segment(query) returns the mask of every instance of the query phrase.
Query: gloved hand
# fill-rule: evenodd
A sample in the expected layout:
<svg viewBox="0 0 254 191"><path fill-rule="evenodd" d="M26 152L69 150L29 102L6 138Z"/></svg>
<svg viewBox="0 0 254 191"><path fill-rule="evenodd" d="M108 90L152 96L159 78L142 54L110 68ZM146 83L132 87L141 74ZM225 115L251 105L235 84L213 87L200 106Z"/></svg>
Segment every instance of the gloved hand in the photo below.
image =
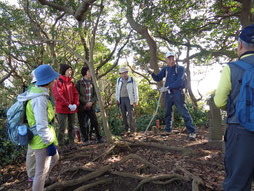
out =
<svg viewBox="0 0 254 191"><path fill-rule="evenodd" d="M75 111L77 107L75 104L71 104L68 106L71 111Z"/></svg>
<svg viewBox="0 0 254 191"><path fill-rule="evenodd" d="M77 105L75 104L71 105L73 106L73 110L71 111L75 111L77 109Z"/></svg>
<svg viewBox="0 0 254 191"><path fill-rule="evenodd" d="M68 107L72 112L73 107L73 106L74 105L70 104L69 103Z"/></svg>
<svg viewBox="0 0 254 191"><path fill-rule="evenodd" d="M56 148L53 142L52 144L51 144L47 147L48 151L48 156L54 156L56 153Z"/></svg>
<svg viewBox="0 0 254 191"><path fill-rule="evenodd" d="M149 69L147 70L149 74L152 74L154 72Z"/></svg>
<svg viewBox="0 0 254 191"><path fill-rule="evenodd" d="M162 87L159 89L160 93L168 92L166 91L170 90L166 87Z"/></svg>

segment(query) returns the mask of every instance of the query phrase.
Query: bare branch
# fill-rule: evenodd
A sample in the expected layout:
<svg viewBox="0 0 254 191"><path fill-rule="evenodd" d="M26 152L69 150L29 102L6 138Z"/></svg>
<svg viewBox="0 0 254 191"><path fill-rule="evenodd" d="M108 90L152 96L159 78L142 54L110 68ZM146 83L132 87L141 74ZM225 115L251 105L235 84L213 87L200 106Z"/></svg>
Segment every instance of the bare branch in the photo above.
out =
<svg viewBox="0 0 254 191"><path fill-rule="evenodd" d="M90 5L96 1L97 0L87 0L83 1L76 11L74 15L74 16L79 22L83 22L84 20L84 16L87 11L88 10Z"/></svg>
<svg viewBox="0 0 254 191"><path fill-rule="evenodd" d="M153 84L155 85L158 83L154 83L150 81L148 77L138 72L132 68L129 64L128 59L127 61L127 65L131 70L132 72L137 74L141 76L147 80L149 84Z"/></svg>
<svg viewBox="0 0 254 191"><path fill-rule="evenodd" d="M131 36L132 31L132 29L129 33L128 37L125 43L124 44L119 50L117 54L118 56L116 61L115 64L104 73L98 77L98 79L102 78L104 76L114 69L118 64L121 54L121 53L124 48L128 43Z"/></svg>
<svg viewBox="0 0 254 191"><path fill-rule="evenodd" d="M64 6L59 5L51 1L52 2L45 0L38 0L40 4L41 3L42 5L46 5L50 7L54 8L58 10L63 11L67 14L72 15L74 16L75 14L74 10L67 8Z"/></svg>
<svg viewBox="0 0 254 191"><path fill-rule="evenodd" d="M98 72L100 68L106 64L112 57L114 54L119 43L121 39L120 37L119 39L117 39L113 50L110 54L105 60L101 62L99 66L96 68L96 72Z"/></svg>
<svg viewBox="0 0 254 191"><path fill-rule="evenodd" d="M0 84L1 84L10 77L12 73L14 70L13 68L7 75L0 80Z"/></svg>

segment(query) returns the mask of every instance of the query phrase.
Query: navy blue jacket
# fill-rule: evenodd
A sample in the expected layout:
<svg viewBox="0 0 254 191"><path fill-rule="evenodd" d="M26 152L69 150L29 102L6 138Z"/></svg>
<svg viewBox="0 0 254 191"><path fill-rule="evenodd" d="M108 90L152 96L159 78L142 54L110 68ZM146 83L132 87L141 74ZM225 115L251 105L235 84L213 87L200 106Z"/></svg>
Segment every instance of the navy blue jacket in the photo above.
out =
<svg viewBox="0 0 254 191"><path fill-rule="evenodd" d="M166 69L168 72L167 77L165 85L165 87L168 87L170 89L175 89L184 88L184 67L182 66L175 65L172 67L166 66L162 68L162 69L157 75L153 73L152 72L152 76L153 80L157 81L161 81L166 75Z"/></svg>

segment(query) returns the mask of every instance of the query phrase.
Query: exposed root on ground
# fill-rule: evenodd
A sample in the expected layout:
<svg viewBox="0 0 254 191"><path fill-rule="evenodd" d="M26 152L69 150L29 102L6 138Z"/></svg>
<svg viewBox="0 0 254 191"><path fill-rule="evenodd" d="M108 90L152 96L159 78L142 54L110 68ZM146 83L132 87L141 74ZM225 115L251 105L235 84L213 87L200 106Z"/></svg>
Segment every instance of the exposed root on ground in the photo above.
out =
<svg viewBox="0 0 254 191"><path fill-rule="evenodd" d="M180 171L184 173L184 177L188 177L191 181L192 179L192 191L199 191L199 187L200 185L204 185L204 183L202 179L198 176L196 176L185 169L181 167L177 167L176 166L175 171Z"/></svg>
<svg viewBox="0 0 254 191"><path fill-rule="evenodd" d="M89 184L87 184L76 189L73 191L82 191L93 187L101 184L107 184L111 183L113 179L111 178L105 178L100 180L99 180Z"/></svg>
<svg viewBox="0 0 254 191"><path fill-rule="evenodd" d="M129 147L129 143L125 142L114 142L116 143L112 146L102 154L97 157L91 161L93 162L97 160L102 157L103 158L104 158L108 155L113 154L119 154L120 152L131 151L131 148Z"/></svg>
<svg viewBox="0 0 254 191"><path fill-rule="evenodd" d="M193 149L180 147L175 147L162 144L155 143L149 142L148 143L135 141L136 142L132 142L128 145L131 147L135 147L139 146L146 147L152 147L163 150L179 152L184 156L196 153L192 150Z"/></svg>
<svg viewBox="0 0 254 191"><path fill-rule="evenodd" d="M140 181L134 190L137 191L141 189L144 185L148 183L159 184L167 184L171 183L175 181L179 181L184 182L192 180L192 191L198 191L198 187L203 183L202 179L192 174L186 170L181 168L177 168L176 171L180 171L185 175L181 175L177 173L171 174L163 174L150 177L139 176L127 173L119 172L114 171L113 169L118 166L126 162L130 159L134 159L138 160L143 163L147 167L149 167L157 170L157 171L161 170L158 167L146 160L139 156L135 154L130 154L121 160L108 165L96 170L89 169L84 166L68 169L68 171L74 171L73 178L79 170L90 171L90 173L76 179L69 180L67 181L57 182L45 188L45 191L49 191L57 189L59 190L63 190L68 187L74 187L78 190L83 190L91 188L100 184L108 184L114 179L110 178L102 178L101 175L108 173L114 175L136 179ZM97 181L88 184L84 184L90 180L96 180ZM112 149L110 148L108 151Z"/></svg>
<svg viewBox="0 0 254 191"><path fill-rule="evenodd" d="M179 180L179 181L186 180L186 178L180 175L175 174L173 175L158 175L146 178L144 180L140 181L140 182L134 190L135 191L137 191L141 189L143 185L147 183L152 182L156 184L158 183L161 184L168 184L174 181ZM162 179L167 179L167 181L165 182L159 181L159 182L156 180L164 180Z"/></svg>

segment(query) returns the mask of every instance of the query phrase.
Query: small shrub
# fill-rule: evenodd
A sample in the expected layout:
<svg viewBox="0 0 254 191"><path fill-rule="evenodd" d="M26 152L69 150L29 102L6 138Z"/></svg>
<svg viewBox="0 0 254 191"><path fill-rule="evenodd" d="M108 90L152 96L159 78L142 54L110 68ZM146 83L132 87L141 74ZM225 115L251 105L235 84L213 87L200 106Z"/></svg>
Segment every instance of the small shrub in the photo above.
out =
<svg viewBox="0 0 254 191"><path fill-rule="evenodd" d="M0 132L0 164L3 165L14 164L18 164L24 162L25 160L26 147L18 146L14 145L8 138L7 134L5 130L7 129L3 128ZM1 169L1 165L0 167Z"/></svg>

